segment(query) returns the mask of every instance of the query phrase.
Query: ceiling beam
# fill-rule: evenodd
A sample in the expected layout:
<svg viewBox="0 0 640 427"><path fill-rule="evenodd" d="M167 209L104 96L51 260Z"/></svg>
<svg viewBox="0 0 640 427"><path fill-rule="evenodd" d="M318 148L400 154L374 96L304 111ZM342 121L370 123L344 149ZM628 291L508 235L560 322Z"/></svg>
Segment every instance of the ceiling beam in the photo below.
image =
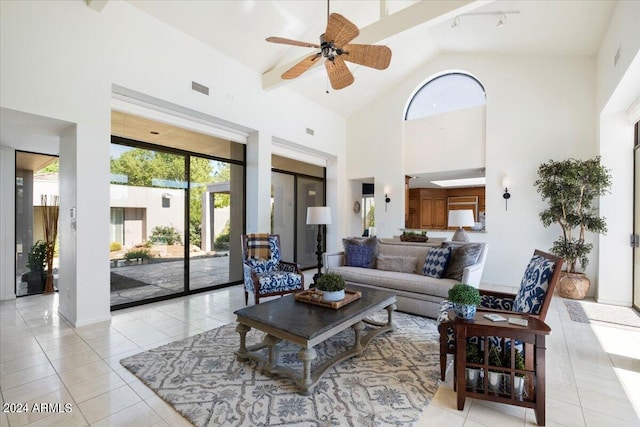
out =
<svg viewBox="0 0 640 427"><path fill-rule="evenodd" d="M436 0L432 1L421 1L389 16L381 16L380 20L362 28L355 42L362 44L374 44L389 37L421 24L427 23L431 26L478 8L490 3L495 0ZM262 75L262 86L264 90L272 89L286 82L280 75L311 54L308 52L298 58L276 66Z"/></svg>
<svg viewBox="0 0 640 427"><path fill-rule="evenodd" d="M104 8L108 2L110 0L86 0L87 6L92 9L98 12L101 12Z"/></svg>

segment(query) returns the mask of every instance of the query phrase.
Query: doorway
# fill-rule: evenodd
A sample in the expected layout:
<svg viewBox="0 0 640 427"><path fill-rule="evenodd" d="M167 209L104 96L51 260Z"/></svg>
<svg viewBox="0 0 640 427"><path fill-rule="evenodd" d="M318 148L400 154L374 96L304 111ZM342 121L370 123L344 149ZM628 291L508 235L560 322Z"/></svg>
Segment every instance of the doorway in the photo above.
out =
<svg viewBox="0 0 640 427"><path fill-rule="evenodd" d="M633 239L634 243L633 254L633 306L640 311L640 223L640 129L640 121L634 126L634 218L633 225L634 223Z"/></svg>
<svg viewBox="0 0 640 427"><path fill-rule="evenodd" d="M59 195L59 164L57 156L16 150L15 183L15 293L17 297L39 294L44 293L46 278L46 246L45 242L43 196L50 199ZM56 241L53 262L54 290L57 290L58 265L57 249L58 245Z"/></svg>

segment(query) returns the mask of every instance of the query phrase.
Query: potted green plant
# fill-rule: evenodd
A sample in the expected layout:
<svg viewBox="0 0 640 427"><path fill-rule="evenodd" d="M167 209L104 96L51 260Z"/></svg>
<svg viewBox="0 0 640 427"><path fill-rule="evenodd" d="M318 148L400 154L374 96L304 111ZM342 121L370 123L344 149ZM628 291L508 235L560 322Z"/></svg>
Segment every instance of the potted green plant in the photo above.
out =
<svg viewBox="0 0 640 427"><path fill-rule="evenodd" d="M465 319L471 319L475 316L476 306L480 304L481 300L478 289L467 284L458 283L454 285L448 292L449 301L453 304L454 311L458 317Z"/></svg>
<svg viewBox="0 0 640 427"><path fill-rule="evenodd" d="M594 246L584 240L587 232L602 234L607 232L606 219L597 215L594 201L600 196L607 194L611 186L611 176L608 170L600 164L600 156L587 160L568 159L563 161L550 161L539 166L538 171L539 178L534 183L543 200L548 202L548 207L539 214L545 228L556 222L561 227L562 233L551 249L553 253L564 258L566 271L562 274L558 284L558 291L561 296L580 300L585 297L591 283L584 273L577 271L578 262L583 272L589 261L588 256Z"/></svg>
<svg viewBox="0 0 640 427"><path fill-rule="evenodd" d="M521 373L515 373L514 378L514 391L515 395L519 397L524 394L525 374ZM524 356L523 356L522 352L515 348L515 359L514 368L521 371L525 370ZM508 351L505 356L504 366L511 366L510 355L510 351Z"/></svg>
<svg viewBox="0 0 640 427"><path fill-rule="evenodd" d="M22 275L22 281L27 283L28 294L42 293L44 290L46 282L46 273L45 269L47 252L47 245L43 240L38 240L32 247L28 254L27 265L30 271Z"/></svg>
<svg viewBox="0 0 640 427"><path fill-rule="evenodd" d="M483 359L478 349L478 345L471 342L467 341L466 346L466 363L481 364L483 363ZM465 370L466 380L466 384L468 388L474 389L478 388L479 378L480 380L481 369L476 367L466 367Z"/></svg>
<svg viewBox="0 0 640 427"><path fill-rule="evenodd" d="M488 385L490 390L494 392L499 392L501 388L503 373L499 371L493 370L490 369L488 373ZM488 365L496 367L502 367L502 361L499 348L496 346L492 346L489 351L488 360Z"/></svg>
<svg viewBox="0 0 640 427"><path fill-rule="evenodd" d="M316 282L316 289L323 292L322 300L328 302L340 301L345 298L345 281L339 274L333 273L327 273L319 277Z"/></svg>
<svg viewBox="0 0 640 427"><path fill-rule="evenodd" d="M418 232L407 231L403 231L403 232L400 236L400 240L404 242L427 242L428 240L427 233L426 231Z"/></svg>

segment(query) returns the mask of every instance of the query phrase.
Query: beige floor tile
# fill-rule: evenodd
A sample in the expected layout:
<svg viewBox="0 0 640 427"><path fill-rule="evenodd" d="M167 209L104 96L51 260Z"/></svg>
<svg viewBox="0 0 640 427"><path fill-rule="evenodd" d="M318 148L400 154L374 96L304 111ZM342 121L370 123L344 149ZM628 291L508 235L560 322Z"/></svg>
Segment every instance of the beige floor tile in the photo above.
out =
<svg viewBox="0 0 640 427"><path fill-rule="evenodd" d="M19 370L12 373L3 375L0 379L0 388L5 389L11 388L29 383L33 381L47 377L56 373L55 369L48 363L46 364L40 364L31 368Z"/></svg>
<svg viewBox="0 0 640 427"><path fill-rule="evenodd" d="M640 426L640 422L638 421L632 422L634 421L625 420L615 417L607 415L591 410L585 407L583 410L587 427L615 426L616 427L629 427L633 426L636 427Z"/></svg>
<svg viewBox="0 0 640 427"><path fill-rule="evenodd" d="M83 402L78 405L86 419L92 424L102 419L112 415L141 401L140 397L129 387L125 386L118 388Z"/></svg>
<svg viewBox="0 0 640 427"><path fill-rule="evenodd" d="M153 409L155 413L163 419L166 419L175 415L180 415L172 406L167 403L161 398L154 393L150 398L145 399L146 404Z"/></svg>
<svg viewBox="0 0 640 427"><path fill-rule="evenodd" d="M462 411L460 411L460 415L453 414L449 411L437 406L429 404L422 412L416 423L416 427L462 427L465 423L465 418Z"/></svg>
<svg viewBox="0 0 640 427"><path fill-rule="evenodd" d="M96 377L104 375L112 371L110 367L102 360L97 360L99 361L92 362L70 370L59 373L59 375L67 387L73 386L73 385L85 382Z"/></svg>
<svg viewBox="0 0 640 427"><path fill-rule="evenodd" d="M630 422L640 423L640 421L634 409L628 400L621 398L616 398L601 392L593 391L589 389L583 389L579 388L578 391L583 408L587 408L592 411Z"/></svg>
<svg viewBox="0 0 640 427"><path fill-rule="evenodd" d="M471 404L468 412L467 419L491 426L502 426L506 427L515 426L522 426L525 418L525 409L511 405L472 399L468 399L467 404Z"/></svg>
<svg viewBox="0 0 640 427"><path fill-rule="evenodd" d="M3 389L2 392L5 402L14 402L14 403L34 400L64 388L64 384L57 375L53 375L22 385L8 389Z"/></svg>
<svg viewBox="0 0 640 427"><path fill-rule="evenodd" d="M174 427L193 427L193 424L192 424L180 414L176 414L169 417L164 420L169 426Z"/></svg>
<svg viewBox="0 0 640 427"><path fill-rule="evenodd" d="M100 361L100 356L91 350L84 351L68 355L60 359L51 362L51 363L58 373L66 371L77 368L84 365L94 362Z"/></svg>
<svg viewBox="0 0 640 427"><path fill-rule="evenodd" d="M76 402L80 403L118 388L126 385L122 378L112 371L110 371L106 374L92 378L84 382L74 384L67 387L70 393Z"/></svg>
<svg viewBox="0 0 640 427"><path fill-rule="evenodd" d="M98 421L92 424L92 427L147 427L160 422L165 422L144 402L140 402Z"/></svg>
<svg viewBox="0 0 640 427"><path fill-rule="evenodd" d="M20 413L12 413L8 414L9 422L12 427L19 427L27 425L37 422L41 422L47 425L44 421L54 415L63 417L78 411L75 403L69 393L64 389L60 389L50 393L42 395L34 399L22 402L27 404L28 411Z"/></svg>

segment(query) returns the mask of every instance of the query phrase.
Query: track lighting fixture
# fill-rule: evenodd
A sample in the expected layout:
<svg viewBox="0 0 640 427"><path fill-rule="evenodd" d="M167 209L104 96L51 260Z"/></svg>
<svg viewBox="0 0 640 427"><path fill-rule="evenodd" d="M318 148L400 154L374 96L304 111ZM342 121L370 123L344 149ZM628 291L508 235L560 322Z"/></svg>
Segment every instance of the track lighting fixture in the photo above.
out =
<svg viewBox="0 0 640 427"><path fill-rule="evenodd" d="M489 16L498 17L497 26L498 28L502 28L506 25L507 15L512 14L519 14L520 11L515 10L513 11L504 11L482 12L471 12L456 16L453 20L451 24L451 28L457 28L461 26L461 17L480 16Z"/></svg>

